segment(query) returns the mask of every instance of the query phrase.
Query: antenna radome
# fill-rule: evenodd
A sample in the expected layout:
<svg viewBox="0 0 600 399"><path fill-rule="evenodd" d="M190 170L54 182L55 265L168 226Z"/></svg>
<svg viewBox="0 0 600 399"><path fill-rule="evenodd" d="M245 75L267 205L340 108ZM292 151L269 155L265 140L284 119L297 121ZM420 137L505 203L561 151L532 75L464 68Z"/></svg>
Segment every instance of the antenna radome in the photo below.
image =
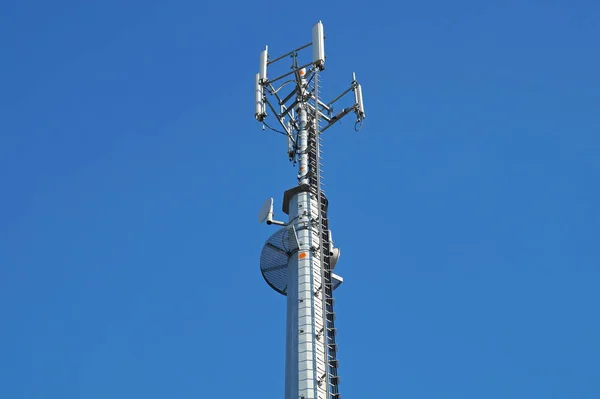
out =
<svg viewBox="0 0 600 399"><path fill-rule="evenodd" d="M324 46L324 30L323 25L321 21L320 21L312 27L312 33L313 60L313 63L318 69L323 70L324 68L325 57Z"/></svg>
<svg viewBox="0 0 600 399"><path fill-rule="evenodd" d="M268 51L268 46L265 46L265 49L260 53L259 62L260 60L259 69L259 82L264 85L267 81L267 73Z"/></svg>
<svg viewBox="0 0 600 399"><path fill-rule="evenodd" d="M266 116L264 98L264 89L260 82L260 73L255 74L255 117L258 121L262 122Z"/></svg>

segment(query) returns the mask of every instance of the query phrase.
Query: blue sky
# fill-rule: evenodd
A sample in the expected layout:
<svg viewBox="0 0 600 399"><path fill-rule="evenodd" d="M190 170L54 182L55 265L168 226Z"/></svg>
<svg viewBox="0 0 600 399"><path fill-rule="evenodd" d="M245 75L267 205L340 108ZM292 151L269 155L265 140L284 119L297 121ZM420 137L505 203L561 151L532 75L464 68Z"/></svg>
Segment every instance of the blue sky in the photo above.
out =
<svg viewBox="0 0 600 399"><path fill-rule="evenodd" d="M343 398L499 399L600 398L600 290L600 188L600 56L598 52L600 4L592 1L470 1L301 3L265 2L52 2L8 0L0 5L0 184L0 397L8 399L85 398L282 398L285 300L263 283L258 263L261 246L274 229L255 222L262 200L273 195L279 210L283 191L296 184L294 168L287 162L283 137L262 130L253 117L253 77L258 68L258 53L266 43L274 56L310 41L310 26L322 19L326 34L327 70L322 76L323 97L330 98L346 87L354 70L363 86L367 119L360 134L353 131L351 119L328 131L323 146L332 231L343 254L336 269L346 280L336 294L341 383Z"/></svg>

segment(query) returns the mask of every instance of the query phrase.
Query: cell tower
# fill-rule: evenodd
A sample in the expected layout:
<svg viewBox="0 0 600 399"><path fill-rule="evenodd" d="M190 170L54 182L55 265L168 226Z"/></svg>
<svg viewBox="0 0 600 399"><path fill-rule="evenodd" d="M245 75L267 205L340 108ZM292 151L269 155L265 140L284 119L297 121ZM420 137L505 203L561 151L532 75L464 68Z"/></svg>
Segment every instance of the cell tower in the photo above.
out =
<svg viewBox="0 0 600 399"><path fill-rule="evenodd" d="M258 221L282 227L267 240L261 252L260 267L264 279L275 291L287 297L285 383L285 399L340 399L333 290L342 284L343 279L332 272L340 256L340 250L334 247L328 217L328 201L322 189L321 154L321 134L349 113L354 112L356 116L355 131L360 128L365 117L361 87L354 74L349 88L327 104L320 100L319 93L319 76L325 68L324 35L323 24L319 21L312 29L312 42L275 58L270 57L267 46L260 54L259 72L255 77L255 118L265 127L287 136L287 157L298 169L298 185L284 192L282 209L289 217L288 223L274 220L272 197L263 204ZM351 90L354 94L354 103L335 114L333 106ZM285 59L291 59L291 69L271 79L270 72ZM312 61L305 63L300 61L301 50L312 46ZM276 130L266 123L267 107L279 126ZM279 93L286 90L290 92L284 95Z"/></svg>

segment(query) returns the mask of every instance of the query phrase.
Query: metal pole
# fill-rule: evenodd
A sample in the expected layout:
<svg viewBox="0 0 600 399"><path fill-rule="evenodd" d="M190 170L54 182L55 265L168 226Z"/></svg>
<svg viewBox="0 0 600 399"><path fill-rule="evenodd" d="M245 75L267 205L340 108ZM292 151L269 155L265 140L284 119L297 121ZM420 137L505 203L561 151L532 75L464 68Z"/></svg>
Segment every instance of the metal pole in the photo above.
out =
<svg viewBox="0 0 600 399"><path fill-rule="evenodd" d="M323 295L315 295L316 287L322 286L322 256L315 249L319 247L320 235L320 228L313 223L319 219L318 196L311 197L311 190L301 190L291 197L289 204L289 222L294 226L299 244L299 251L290 257L288 265L288 280L286 328L286 368L285 399L310 399L327 398L327 379L323 379L321 384L317 383L326 371L326 353L324 341L324 330ZM297 153L299 161L298 170L298 178L299 186L310 185L309 172L309 136L315 132L309 122L305 73L302 70L297 97L297 108L298 142Z"/></svg>
<svg viewBox="0 0 600 399"><path fill-rule="evenodd" d="M283 209L289 216L288 223L272 220L274 201L268 199L259 215L259 220L264 221L267 214L271 217L266 223L286 226L271 236L263 248L261 255L261 271L267 283L279 293L287 296L285 382L285 399L340 399L333 292L342 282L341 277L333 274L331 270L337 261L339 249L334 257L327 212L328 202L321 189L322 181L320 166L320 135L326 130L350 112L355 111L361 122L364 117L360 87L353 74L352 86L328 104L319 99L319 71L324 68L323 29L321 21L313 27L313 42L269 61L267 48L260 53L259 78L255 80L255 118L271 129L263 120L267 117L265 107L269 108L287 134L287 155L294 164L298 163L297 186L285 191ZM267 79L267 67L289 55L293 56L291 70L278 77ZM333 117L333 105L351 90L355 90L355 104L343 109ZM298 61L298 51L313 45L313 61L301 67ZM290 82L297 84L290 93L281 96L277 93ZM266 98L267 94L273 96L280 108L279 113ZM293 76L276 90L272 84L293 74ZM321 129L318 124L321 118L326 125ZM289 237L294 238L293 243L287 241Z"/></svg>

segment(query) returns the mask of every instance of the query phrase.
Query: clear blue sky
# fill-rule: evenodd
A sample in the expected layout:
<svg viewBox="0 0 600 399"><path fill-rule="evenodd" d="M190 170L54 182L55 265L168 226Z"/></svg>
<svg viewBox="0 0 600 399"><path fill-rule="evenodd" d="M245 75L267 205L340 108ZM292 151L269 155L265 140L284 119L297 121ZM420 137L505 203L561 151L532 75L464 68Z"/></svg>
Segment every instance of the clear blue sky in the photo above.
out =
<svg viewBox="0 0 600 399"><path fill-rule="evenodd" d="M297 183L281 136L264 131L253 118L253 79L260 49L267 43L273 56L310 41L310 26L322 19L327 37L327 71L321 76L325 98L345 89L354 70L363 85L367 118L362 132L354 133L351 119L326 133L324 152L332 231L343 255L336 269L346 280L337 293L341 387L345 399L396 398L443 399L600 399L600 135L600 4L596 1L304 2L8 1L0 9L0 399L282 398L285 300L263 283L258 264L262 244L275 229L255 222L262 201L274 195L279 210L283 191Z"/></svg>

